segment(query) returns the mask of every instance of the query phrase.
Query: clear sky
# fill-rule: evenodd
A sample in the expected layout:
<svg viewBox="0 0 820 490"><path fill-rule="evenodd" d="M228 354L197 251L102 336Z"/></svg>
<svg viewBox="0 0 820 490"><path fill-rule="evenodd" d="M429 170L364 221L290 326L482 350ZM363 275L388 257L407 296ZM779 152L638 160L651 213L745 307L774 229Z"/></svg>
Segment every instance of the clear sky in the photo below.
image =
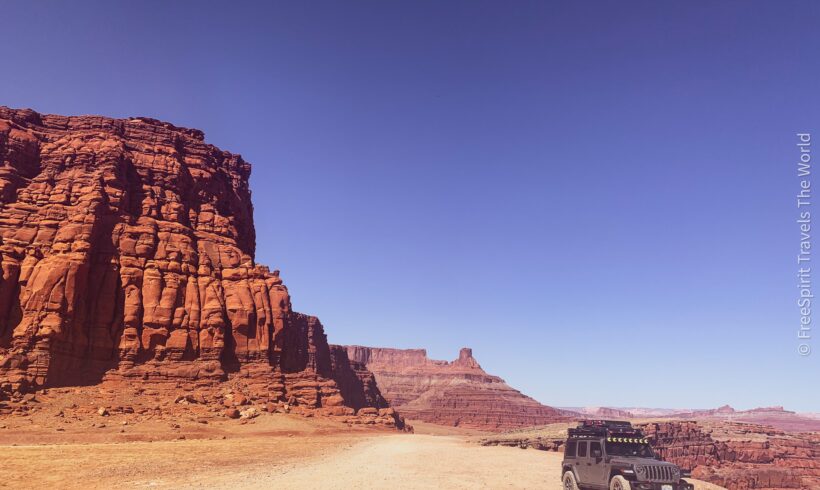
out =
<svg viewBox="0 0 820 490"><path fill-rule="evenodd" d="M0 50L0 104L50 113L153 117L205 131L207 140L252 162L258 261L280 269L298 310L320 316L332 342L406 348L425 347L434 358L453 359L461 346L470 346L482 366L545 404L676 407L784 405L802 411L820 411L820 346L806 359L797 355L797 131L817 131L820 113L820 3L808 1L485 2L481 1L356 2L3 2Z"/></svg>

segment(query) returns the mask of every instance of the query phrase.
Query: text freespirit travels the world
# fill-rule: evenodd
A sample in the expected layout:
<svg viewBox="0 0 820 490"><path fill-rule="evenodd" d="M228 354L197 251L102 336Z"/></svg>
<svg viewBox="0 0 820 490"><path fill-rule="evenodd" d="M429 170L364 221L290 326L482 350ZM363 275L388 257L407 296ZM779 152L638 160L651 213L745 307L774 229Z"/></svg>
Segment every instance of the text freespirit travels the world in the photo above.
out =
<svg viewBox="0 0 820 490"><path fill-rule="evenodd" d="M811 135L807 133L797 133L798 141L797 146L800 151L797 166L800 190L797 195L797 206L799 214L797 221L800 233L800 246L797 258L798 268L798 280L799 296L797 301L800 315L800 321L797 333L798 343L798 353L803 356L811 355L811 320L813 295L812 290L811 263L811 209L812 198L811 187Z"/></svg>

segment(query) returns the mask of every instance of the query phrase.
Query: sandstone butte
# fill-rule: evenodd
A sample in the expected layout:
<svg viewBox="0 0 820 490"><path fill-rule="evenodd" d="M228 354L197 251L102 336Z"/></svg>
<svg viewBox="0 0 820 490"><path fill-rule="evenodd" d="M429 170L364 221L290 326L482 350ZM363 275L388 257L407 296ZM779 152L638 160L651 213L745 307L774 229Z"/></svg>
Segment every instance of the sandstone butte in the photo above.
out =
<svg viewBox="0 0 820 490"><path fill-rule="evenodd" d="M372 372L381 393L393 407L409 419L444 425L492 431L498 431L568 420L559 410L546 406L510 387L501 378L486 373L474 358L470 348L461 349L458 359L451 362L428 359L425 349L412 349L408 350L354 346L333 346L345 349L350 360Z"/></svg>
<svg viewBox="0 0 820 490"><path fill-rule="evenodd" d="M352 416L357 410L389 426L403 424L379 393L372 375L360 364L348 362L345 349L331 349L319 319L292 311L290 295L277 271L255 263L255 231L248 179L252 167L240 157L205 143L203 133L147 118L115 119L96 116L66 117L0 107L0 400L46 387L139 382L204 388L241 377L246 394L332 416Z"/></svg>

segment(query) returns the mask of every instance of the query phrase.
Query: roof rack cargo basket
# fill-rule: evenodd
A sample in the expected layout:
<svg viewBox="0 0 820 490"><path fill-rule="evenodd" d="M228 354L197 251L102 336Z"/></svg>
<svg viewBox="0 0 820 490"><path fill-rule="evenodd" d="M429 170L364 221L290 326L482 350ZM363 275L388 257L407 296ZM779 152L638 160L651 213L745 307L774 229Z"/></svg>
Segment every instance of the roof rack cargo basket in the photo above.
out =
<svg viewBox="0 0 820 490"><path fill-rule="evenodd" d="M597 420L584 420L578 424L578 429L603 429L612 431L629 430L633 430L631 423L627 421Z"/></svg>
<svg viewBox="0 0 820 490"><path fill-rule="evenodd" d="M644 437L641 429L633 428L630 422L620 421L594 420L586 420L579 423L577 428L572 428L568 429L568 436L575 438L595 438L615 436L634 437Z"/></svg>

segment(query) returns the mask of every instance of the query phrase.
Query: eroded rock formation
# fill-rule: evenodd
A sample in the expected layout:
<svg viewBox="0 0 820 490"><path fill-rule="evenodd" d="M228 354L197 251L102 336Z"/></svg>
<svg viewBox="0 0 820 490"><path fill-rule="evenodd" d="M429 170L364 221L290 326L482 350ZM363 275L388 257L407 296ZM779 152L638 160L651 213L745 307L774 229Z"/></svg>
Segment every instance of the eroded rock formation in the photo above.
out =
<svg viewBox="0 0 820 490"><path fill-rule="evenodd" d="M786 432L770 426L717 420L673 421L666 420L658 422L638 422L633 425L642 429L651 441L656 453L664 460L672 462L691 472L694 478L707 481L730 490L762 489L767 490L799 489L810 490L820 488L820 432ZM569 424L553 424L545 427L516 430L482 437L478 442L483 445L500 445L563 452Z"/></svg>
<svg viewBox="0 0 820 490"><path fill-rule="evenodd" d="M820 433L789 433L765 425L725 422L675 422L648 423L639 425L653 441L653 445L661 457L691 471L693 477L711 482L732 490L761 489L783 489L788 488L811 489L820 488Z"/></svg>
<svg viewBox="0 0 820 490"><path fill-rule="evenodd" d="M544 424L567 419L558 410L541 404L507 385L501 378L487 374L473 357L471 349L461 349L458 358L452 362L431 360L423 349L406 350L355 346L343 346L350 360L365 367L374 374L382 394L393 407L408 418L437 424L496 431Z"/></svg>
<svg viewBox="0 0 820 490"><path fill-rule="evenodd" d="M278 273L254 262L255 234L248 180L251 166L240 157L205 143L202 132L146 118L116 119L94 116L66 117L0 107L0 378L0 389L12 394L48 386L77 385L126 379L150 382L219 382L231 377L245 377L247 387L273 399L341 414L365 407L379 410L377 389L369 385L367 393L342 392L334 378L333 363L321 322L317 318L293 312L288 291ZM347 389L360 387L352 382Z"/></svg>

